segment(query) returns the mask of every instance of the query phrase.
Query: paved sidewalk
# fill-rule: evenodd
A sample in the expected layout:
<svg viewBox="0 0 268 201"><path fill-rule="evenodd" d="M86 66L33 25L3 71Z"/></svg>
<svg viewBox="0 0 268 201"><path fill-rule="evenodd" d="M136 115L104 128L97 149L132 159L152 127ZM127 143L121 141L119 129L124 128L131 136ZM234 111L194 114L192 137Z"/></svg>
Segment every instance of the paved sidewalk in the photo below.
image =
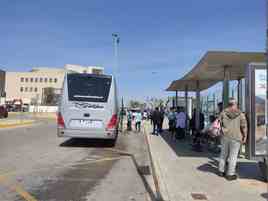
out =
<svg viewBox="0 0 268 201"><path fill-rule="evenodd" d="M171 140L167 132L159 136L149 135L149 142L154 162L160 182L160 187L162 196L165 201L192 201L197 200L220 201L263 201L267 200L267 183L261 181L260 174L256 162L248 161L244 159L239 160L239 164L238 169L240 178L235 181L228 181L223 178L217 176L217 157L205 151L201 153L191 151L191 147L187 141L176 142ZM147 134L150 133L150 126L148 123L146 127ZM194 199L195 194L200 194L202 195L195 195L201 199Z"/></svg>

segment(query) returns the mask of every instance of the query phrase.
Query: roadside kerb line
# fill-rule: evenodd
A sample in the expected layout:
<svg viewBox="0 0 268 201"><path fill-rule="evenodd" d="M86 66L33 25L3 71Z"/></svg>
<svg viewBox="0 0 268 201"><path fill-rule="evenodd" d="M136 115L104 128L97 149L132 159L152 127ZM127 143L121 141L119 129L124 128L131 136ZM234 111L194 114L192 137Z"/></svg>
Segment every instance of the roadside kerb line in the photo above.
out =
<svg viewBox="0 0 268 201"><path fill-rule="evenodd" d="M35 122L33 121L29 122L20 123L8 124L0 124L0 128L12 128L22 126L31 125Z"/></svg>
<svg viewBox="0 0 268 201"><path fill-rule="evenodd" d="M123 151L118 149L111 148L107 148L104 150L112 151L122 155L129 156L133 156L133 154L132 153Z"/></svg>
<svg viewBox="0 0 268 201"><path fill-rule="evenodd" d="M15 175L15 171L11 171L7 172L4 172L0 173L0 181L1 179L2 178L9 176L14 175Z"/></svg>
<svg viewBox="0 0 268 201"><path fill-rule="evenodd" d="M96 163L108 161L116 160L123 159L123 157L106 157L108 158L99 159L86 162L74 164L77 165L81 165L85 164Z"/></svg>
<svg viewBox="0 0 268 201"><path fill-rule="evenodd" d="M163 200L160 189L158 176L157 175L155 165L153 159L150 145L149 141L149 137L147 132L148 130L148 126L146 123L146 127L145 125L143 129L145 135L145 139L147 146L148 151L151 165L152 173L154 183L156 192L156 196L157 200Z"/></svg>
<svg viewBox="0 0 268 201"><path fill-rule="evenodd" d="M119 154L130 157L132 160L134 164L134 165L136 168L138 174L141 178L146 190L147 190L147 194L150 198L150 200L158 201L162 201L161 197L159 198L156 197L150 186L146 180L145 176L144 176L139 167L138 163L134 154L129 152L124 151L117 149L112 148L108 148L104 150L112 151ZM147 200L149 199L147 198L146 198Z"/></svg>
<svg viewBox="0 0 268 201"><path fill-rule="evenodd" d="M4 184L7 188L11 189L10 190L15 192L25 200L28 201L37 201L37 199L36 199L29 193L22 188L19 184L11 185L8 184L6 176L0 175L0 183ZM3 174L6 175L8 174Z"/></svg>

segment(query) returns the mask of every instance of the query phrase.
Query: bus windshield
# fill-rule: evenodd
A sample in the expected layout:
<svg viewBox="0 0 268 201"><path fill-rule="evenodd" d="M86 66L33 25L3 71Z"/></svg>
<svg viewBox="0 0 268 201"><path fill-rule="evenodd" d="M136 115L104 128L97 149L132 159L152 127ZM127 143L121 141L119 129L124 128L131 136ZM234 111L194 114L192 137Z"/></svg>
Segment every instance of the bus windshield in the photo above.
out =
<svg viewBox="0 0 268 201"><path fill-rule="evenodd" d="M68 96L70 101L74 101L93 102L107 102L108 97L109 95L111 84L112 79L111 76L96 75L84 74L70 74L67 76L68 90Z"/></svg>

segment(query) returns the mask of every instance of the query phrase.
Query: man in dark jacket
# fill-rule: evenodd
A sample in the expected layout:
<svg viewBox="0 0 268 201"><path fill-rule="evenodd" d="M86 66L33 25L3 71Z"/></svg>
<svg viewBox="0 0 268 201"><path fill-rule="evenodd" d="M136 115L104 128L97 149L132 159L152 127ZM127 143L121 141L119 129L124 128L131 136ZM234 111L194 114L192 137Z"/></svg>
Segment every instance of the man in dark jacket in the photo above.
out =
<svg viewBox="0 0 268 201"><path fill-rule="evenodd" d="M236 100L232 98L228 102L228 107L220 114L219 119L221 123L223 136L222 137L222 146L220 158L219 163L219 176L226 176L226 180L234 180L237 178L236 173L236 169L237 159L241 144L246 143L247 137L247 121L245 115L238 109ZM226 174L225 175L226 163L228 160L228 165Z"/></svg>
<svg viewBox="0 0 268 201"><path fill-rule="evenodd" d="M165 115L165 111L163 107L161 107L160 112L160 116L161 114L160 119L160 126L159 124L160 128L159 126L159 132L162 133L163 131L163 124Z"/></svg>
<svg viewBox="0 0 268 201"><path fill-rule="evenodd" d="M158 135L159 131L160 133L161 123L161 112L160 112L158 107L156 107L155 110L152 115L153 127L153 133L151 134L154 134Z"/></svg>
<svg viewBox="0 0 268 201"><path fill-rule="evenodd" d="M201 111L199 114L199 128L200 129L196 128L196 109L194 109L192 117L190 121L190 127L192 131L193 139L193 144L199 143L200 141L201 136L201 132L200 131L204 129L204 125L205 119L204 115Z"/></svg>

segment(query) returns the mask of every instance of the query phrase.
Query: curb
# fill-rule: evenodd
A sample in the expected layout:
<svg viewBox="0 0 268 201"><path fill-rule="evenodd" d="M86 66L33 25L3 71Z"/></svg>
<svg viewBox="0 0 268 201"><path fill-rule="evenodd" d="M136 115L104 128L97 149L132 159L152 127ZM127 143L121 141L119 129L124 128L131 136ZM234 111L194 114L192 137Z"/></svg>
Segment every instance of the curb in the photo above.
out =
<svg viewBox="0 0 268 201"><path fill-rule="evenodd" d="M29 126L34 124L35 122L36 121L33 121L29 122L19 123L7 124L3 124L1 125L0 123L0 129L3 128L14 128L22 126L28 126L29 124Z"/></svg>
<svg viewBox="0 0 268 201"><path fill-rule="evenodd" d="M155 159L155 156L153 156L152 150L150 142L150 134L147 122L145 126L144 125L144 130L145 138L147 145L147 149L149 153L149 156L152 170L152 174L155 187L156 193L156 200L159 201L170 201L170 199L166 199L164 195L168 195L167 197L169 197L169 196L168 193L163 185L161 170L161 169L158 163Z"/></svg>

